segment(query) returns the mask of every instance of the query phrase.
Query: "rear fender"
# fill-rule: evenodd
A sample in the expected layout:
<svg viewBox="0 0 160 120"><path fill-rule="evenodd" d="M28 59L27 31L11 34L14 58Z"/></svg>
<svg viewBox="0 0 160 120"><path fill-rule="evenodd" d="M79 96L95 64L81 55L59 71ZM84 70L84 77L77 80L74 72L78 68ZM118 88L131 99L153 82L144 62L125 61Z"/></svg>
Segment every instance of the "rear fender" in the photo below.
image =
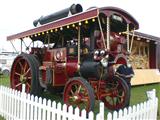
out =
<svg viewBox="0 0 160 120"><path fill-rule="evenodd" d="M132 66L125 65L121 65L117 68L116 73L117 74L121 77L125 79L130 79L134 76L134 72Z"/></svg>

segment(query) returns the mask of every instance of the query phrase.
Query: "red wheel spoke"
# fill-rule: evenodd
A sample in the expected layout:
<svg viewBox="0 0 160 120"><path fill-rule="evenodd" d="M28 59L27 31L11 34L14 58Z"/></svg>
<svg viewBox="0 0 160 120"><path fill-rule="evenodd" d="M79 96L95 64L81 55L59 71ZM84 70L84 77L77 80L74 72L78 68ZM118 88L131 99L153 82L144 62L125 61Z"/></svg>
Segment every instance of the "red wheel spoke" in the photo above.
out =
<svg viewBox="0 0 160 120"><path fill-rule="evenodd" d="M115 87L116 88L120 87L119 86L118 82Z"/></svg>
<svg viewBox="0 0 160 120"><path fill-rule="evenodd" d="M124 97L124 92L122 92L122 95L119 94L116 96L121 98Z"/></svg>
<svg viewBox="0 0 160 120"><path fill-rule="evenodd" d="M117 95L117 97L122 98L124 96L120 95Z"/></svg>
<svg viewBox="0 0 160 120"><path fill-rule="evenodd" d="M19 76L21 75L21 74L17 72L14 73Z"/></svg>
<svg viewBox="0 0 160 120"><path fill-rule="evenodd" d="M112 84L112 88L117 89L119 85L117 82Z"/></svg>
<svg viewBox="0 0 160 120"><path fill-rule="evenodd" d="M88 102L89 100L89 98L87 97L83 97L81 100L85 102Z"/></svg>
<svg viewBox="0 0 160 120"><path fill-rule="evenodd" d="M28 79L32 79L32 77L30 76L28 77L26 78Z"/></svg>
<svg viewBox="0 0 160 120"><path fill-rule="evenodd" d="M26 76L30 70L30 68L28 68L28 69L24 74L24 76Z"/></svg>
<svg viewBox="0 0 160 120"><path fill-rule="evenodd" d="M21 62L19 60L19 64L22 71L23 70L23 66Z"/></svg>
<svg viewBox="0 0 160 120"><path fill-rule="evenodd" d="M77 93L80 93L81 87L82 87L81 84L78 88Z"/></svg>
<svg viewBox="0 0 160 120"><path fill-rule="evenodd" d="M30 90L31 86L28 84L30 83L26 83L26 92L28 93Z"/></svg>
<svg viewBox="0 0 160 120"><path fill-rule="evenodd" d="M20 86L21 85L23 84L21 82L19 83L15 86L16 88Z"/></svg>
<svg viewBox="0 0 160 120"><path fill-rule="evenodd" d="M70 91L73 96L74 94L74 93L72 89L70 90L72 91Z"/></svg>
<svg viewBox="0 0 160 120"><path fill-rule="evenodd" d="M69 99L74 99L74 96L69 96Z"/></svg>
<svg viewBox="0 0 160 120"><path fill-rule="evenodd" d="M26 85L30 88L32 87L30 85L27 81Z"/></svg>
<svg viewBox="0 0 160 120"><path fill-rule="evenodd" d="M119 97L121 98L117 98L118 103L122 103L123 101L123 97Z"/></svg>
<svg viewBox="0 0 160 120"><path fill-rule="evenodd" d="M25 73L27 65L27 62L25 62L24 69L23 68L23 73Z"/></svg>

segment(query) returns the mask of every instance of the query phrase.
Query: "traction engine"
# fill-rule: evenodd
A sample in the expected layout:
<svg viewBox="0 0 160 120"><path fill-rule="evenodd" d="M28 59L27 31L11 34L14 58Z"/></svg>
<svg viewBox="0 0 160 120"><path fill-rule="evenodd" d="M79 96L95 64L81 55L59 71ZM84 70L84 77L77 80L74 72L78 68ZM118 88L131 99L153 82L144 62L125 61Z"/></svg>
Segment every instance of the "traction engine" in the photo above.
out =
<svg viewBox="0 0 160 120"><path fill-rule="evenodd" d="M63 92L63 101L68 105L77 106L81 109L86 109L88 112L94 109L95 100L99 100L103 101L106 107L112 110L117 110L125 107L129 105L130 95L130 81L134 74L133 70L128 61L128 57L130 52L132 41L128 39L130 38L129 33L139 27L137 21L129 14L125 11L121 9L113 7L95 8L91 8L84 12L82 12L82 6L78 4L77 5L73 4L71 7L47 16L41 17L33 22L35 27L33 29L14 35L7 37L8 40L17 39L17 38L24 42L24 38L26 37L32 40L32 45L29 46L29 52L22 52L14 61L12 66L10 78L11 82L11 87L18 90L22 90L22 84L26 84L26 92L31 94L38 95L47 90L52 92L55 91L60 93ZM43 47L35 47L34 42L39 41L43 43ZM126 33L125 36L121 34Z"/></svg>

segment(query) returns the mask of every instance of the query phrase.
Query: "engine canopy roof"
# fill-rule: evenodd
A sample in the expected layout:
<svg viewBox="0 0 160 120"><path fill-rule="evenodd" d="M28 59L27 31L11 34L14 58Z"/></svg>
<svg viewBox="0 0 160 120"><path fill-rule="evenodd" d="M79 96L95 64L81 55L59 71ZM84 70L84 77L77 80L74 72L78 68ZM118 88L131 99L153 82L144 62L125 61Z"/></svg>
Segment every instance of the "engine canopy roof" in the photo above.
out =
<svg viewBox="0 0 160 120"><path fill-rule="evenodd" d="M137 21L127 12L119 8L115 7L104 7L102 8L96 8L90 9L84 12L78 13L74 15L57 20L43 25L26 31L16 34L8 36L7 35L7 39L8 41L18 39L22 39L28 37L32 39L33 40L37 40L34 38L38 37L39 39L41 35L42 36L51 32L55 32L59 30L62 30L65 26L66 28L73 27L74 27L84 23L88 23L85 21L90 21L95 22L95 19L99 16L111 17L120 21L123 20L123 28L120 28L120 30L122 30L126 29L126 25L129 24L130 26L130 30L137 29L139 28L139 25ZM115 27L117 23L113 21L114 22L112 26Z"/></svg>

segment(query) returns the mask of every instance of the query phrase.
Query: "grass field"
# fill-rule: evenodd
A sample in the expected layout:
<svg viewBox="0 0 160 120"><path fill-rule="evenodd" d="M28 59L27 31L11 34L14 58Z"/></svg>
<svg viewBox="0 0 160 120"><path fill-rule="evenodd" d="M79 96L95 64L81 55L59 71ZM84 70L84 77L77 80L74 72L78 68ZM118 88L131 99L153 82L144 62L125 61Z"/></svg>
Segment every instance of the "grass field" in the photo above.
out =
<svg viewBox="0 0 160 120"><path fill-rule="evenodd" d="M158 107L159 105L158 112L158 119L160 119L160 83L155 84L144 85L138 86L132 86L131 93L131 98L130 105L132 106L145 101L147 100L146 91L154 89L156 89L156 96L157 96L159 100ZM57 102L62 102L62 95L57 95L45 92L47 93L43 94L42 93L42 97L44 97L48 99L55 100ZM8 86L9 88L10 84L9 77L1 76L0 79L0 85ZM94 112L97 113L99 110L99 103L100 102L96 101L95 108ZM106 116L109 111L106 107L105 109L105 112ZM0 116L0 120L4 120L1 118Z"/></svg>

